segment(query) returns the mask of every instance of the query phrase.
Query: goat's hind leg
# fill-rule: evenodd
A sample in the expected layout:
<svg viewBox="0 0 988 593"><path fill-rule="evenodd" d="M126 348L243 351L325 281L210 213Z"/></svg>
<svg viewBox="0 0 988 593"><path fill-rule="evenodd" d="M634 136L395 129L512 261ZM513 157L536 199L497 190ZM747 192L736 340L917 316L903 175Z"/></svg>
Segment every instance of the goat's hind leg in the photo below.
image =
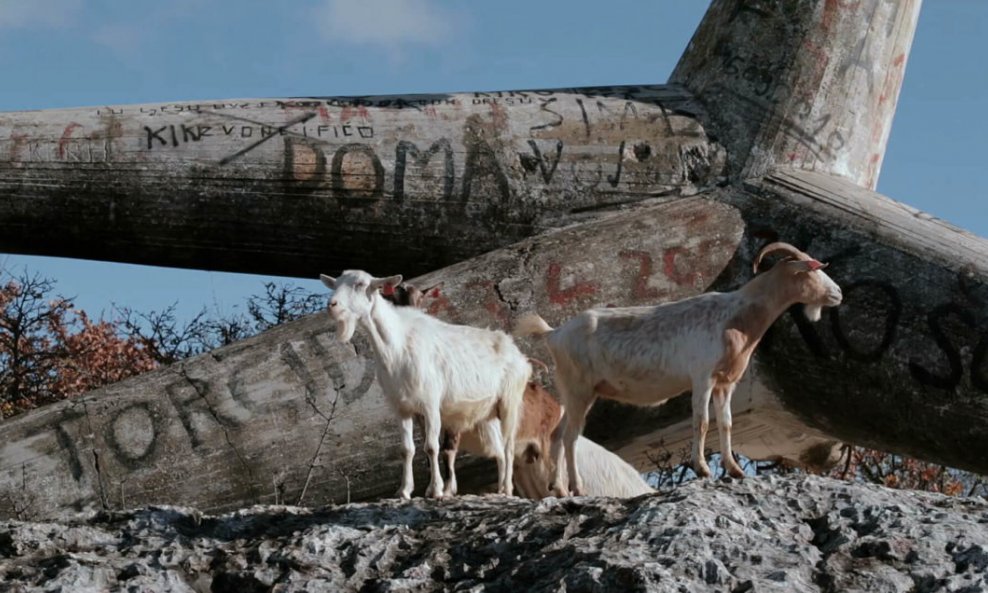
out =
<svg viewBox="0 0 988 593"><path fill-rule="evenodd" d="M441 498L444 492L444 482L440 472L439 457L441 422L440 412L438 407L426 411L424 415L424 446L430 462L431 476L430 484L425 494L426 497Z"/></svg>
<svg viewBox="0 0 988 593"><path fill-rule="evenodd" d="M415 449L413 427L414 427L412 415L401 419L403 466L402 482L397 494L400 498L408 500L411 496L414 487L413 468L413 460Z"/></svg>
<svg viewBox="0 0 988 593"><path fill-rule="evenodd" d="M707 478L712 475L709 467L705 459L705 439L709 424L709 406L714 383L711 377L705 377L699 380L694 379L692 387L693 444L692 451L692 465L698 477Z"/></svg>
<svg viewBox="0 0 988 593"><path fill-rule="evenodd" d="M520 397L514 405L506 404L503 397L498 403L498 415L500 419L500 430L495 429L499 434L501 441L502 453L497 459L498 463L499 485L498 493L507 496L512 496L514 488L514 451L519 422L521 402Z"/></svg>

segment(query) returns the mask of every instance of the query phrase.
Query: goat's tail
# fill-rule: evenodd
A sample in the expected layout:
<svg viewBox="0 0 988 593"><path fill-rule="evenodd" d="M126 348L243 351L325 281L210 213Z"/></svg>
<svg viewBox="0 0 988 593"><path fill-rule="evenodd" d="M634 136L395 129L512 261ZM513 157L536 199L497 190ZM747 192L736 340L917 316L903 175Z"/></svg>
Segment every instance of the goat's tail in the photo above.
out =
<svg viewBox="0 0 988 593"><path fill-rule="evenodd" d="M516 337L542 336L555 330L541 317L535 313L527 313L520 318L516 323L513 333Z"/></svg>

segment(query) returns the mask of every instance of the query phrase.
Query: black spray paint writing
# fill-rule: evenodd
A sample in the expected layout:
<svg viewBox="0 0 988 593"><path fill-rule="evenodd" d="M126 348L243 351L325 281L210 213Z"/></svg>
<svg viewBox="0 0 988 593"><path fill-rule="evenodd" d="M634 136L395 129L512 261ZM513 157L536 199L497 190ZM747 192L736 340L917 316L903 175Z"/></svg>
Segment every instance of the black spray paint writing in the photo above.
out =
<svg viewBox="0 0 988 593"><path fill-rule="evenodd" d="M397 203L402 204L405 198L405 176L408 159L410 155L413 162L418 168L427 166L432 157L442 151L443 155L443 185L442 200L447 201L451 199L453 194L455 177L453 152L451 144L448 139L440 138L429 147L423 154L414 143L407 141L399 141L396 148L394 183L394 198Z"/></svg>
<svg viewBox="0 0 988 593"><path fill-rule="evenodd" d="M911 357L906 364L909 375L921 386L951 391L959 387L964 379L965 369L962 351L971 350L968 374L972 387L984 393L988 393L988 332L978 325L974 311L969 307L956 302L948 302L935 307L925 314L926 335L931 339L933 356ZM869 279L849 283L844 288L844 303L838 307L827 309L830 319L829 326L834 340L847 358L866 363L879 362L894 348L904 322L912 323L903 316L904 306L898 289L889 282ZM817 325L808 321L799 306L790 310L790 317L809 350L817 357L830 359L831 353L823 340ZM881 331L878 335L851 327L844 320L848 308L864 302L858 298L871 302L869 309L875 319L881 319ZM967 345L957 342L957 332L948 330L948 324L967 328L972 336L981 335ZM937 354L946 364L946 373L932 370L925 365L936 360Z"/></svg>
<svg viewBox="0 0 988 593"><path fill-rule="evenodd" d="M162 408L161 400L134 403L115 410L96 425L95 430L110 451L116 463L130 470L152 466L161 450L160 439L170 430L169 422L173 417L186 435L190 447L195 450L205 446L213 429L240 429L257 410L243 392L240 375L257 367L256 361L248 361L233 367L226 376L212 380L193 378L184 375L165 387L166 401L175 410L172 417ZM68 408L51 424L30 434L35 435L50 431L68 466L69 474L79 483L83 478L85 462L77 436L92 431L90 423L95 421L78 408ZM318 341L314 335L309 335L306 341L324 364L323 369L333 390L339 392L344 402L351 403L366 394L373 384L375 373L373 364L365 358L360 383L350 387L343 383L343 367ZM308 370L299 368L296 360L287 360L282 355L281 360L299 382L309 400L319 393L319 381ZM220 386L227 386L230 398L244 414L240 419L222 412L220 408L224 395ZM121 435L134 434L138 434L137 443L123 441Z"/></svg>

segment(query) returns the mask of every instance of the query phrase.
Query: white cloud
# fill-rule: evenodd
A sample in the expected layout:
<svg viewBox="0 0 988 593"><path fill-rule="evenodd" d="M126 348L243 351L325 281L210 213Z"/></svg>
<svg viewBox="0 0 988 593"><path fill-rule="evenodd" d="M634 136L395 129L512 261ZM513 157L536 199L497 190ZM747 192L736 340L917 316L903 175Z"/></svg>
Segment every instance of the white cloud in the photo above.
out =
<svg viewBox="0 0 988 593"><path fill-rule="evenodd" d="M436 45L448 40L456 27L456 15L433 0L325 0L317 11L317 26L324 37L329 40L354 44L382 46L388 48L406 44Z"/></svg>
<svg viewBox="0 0 988 593"><path fill-rule="evenodd" d="M0 0L0 28L53 28L65 26L71 23L82 4L82 0Z"/></svg>

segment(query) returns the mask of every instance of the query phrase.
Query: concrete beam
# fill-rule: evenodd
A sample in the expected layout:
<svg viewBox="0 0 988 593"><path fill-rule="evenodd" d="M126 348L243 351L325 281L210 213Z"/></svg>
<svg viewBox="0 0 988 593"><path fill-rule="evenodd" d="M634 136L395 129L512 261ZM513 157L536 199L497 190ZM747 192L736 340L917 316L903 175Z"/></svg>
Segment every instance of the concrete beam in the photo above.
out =
<svg viewBox="0 0 988 593"><path fill-rule="evenodd" d="M388 265L411 276L435 270L585 217L598 210L658 196L692 195L721 183L725 151L708 138L696 119L697 103L676 86L625 86L572 89L362 97L332 97L116 106L0 114L0 251L310 278L355 266L377 271Z"/></svg>

